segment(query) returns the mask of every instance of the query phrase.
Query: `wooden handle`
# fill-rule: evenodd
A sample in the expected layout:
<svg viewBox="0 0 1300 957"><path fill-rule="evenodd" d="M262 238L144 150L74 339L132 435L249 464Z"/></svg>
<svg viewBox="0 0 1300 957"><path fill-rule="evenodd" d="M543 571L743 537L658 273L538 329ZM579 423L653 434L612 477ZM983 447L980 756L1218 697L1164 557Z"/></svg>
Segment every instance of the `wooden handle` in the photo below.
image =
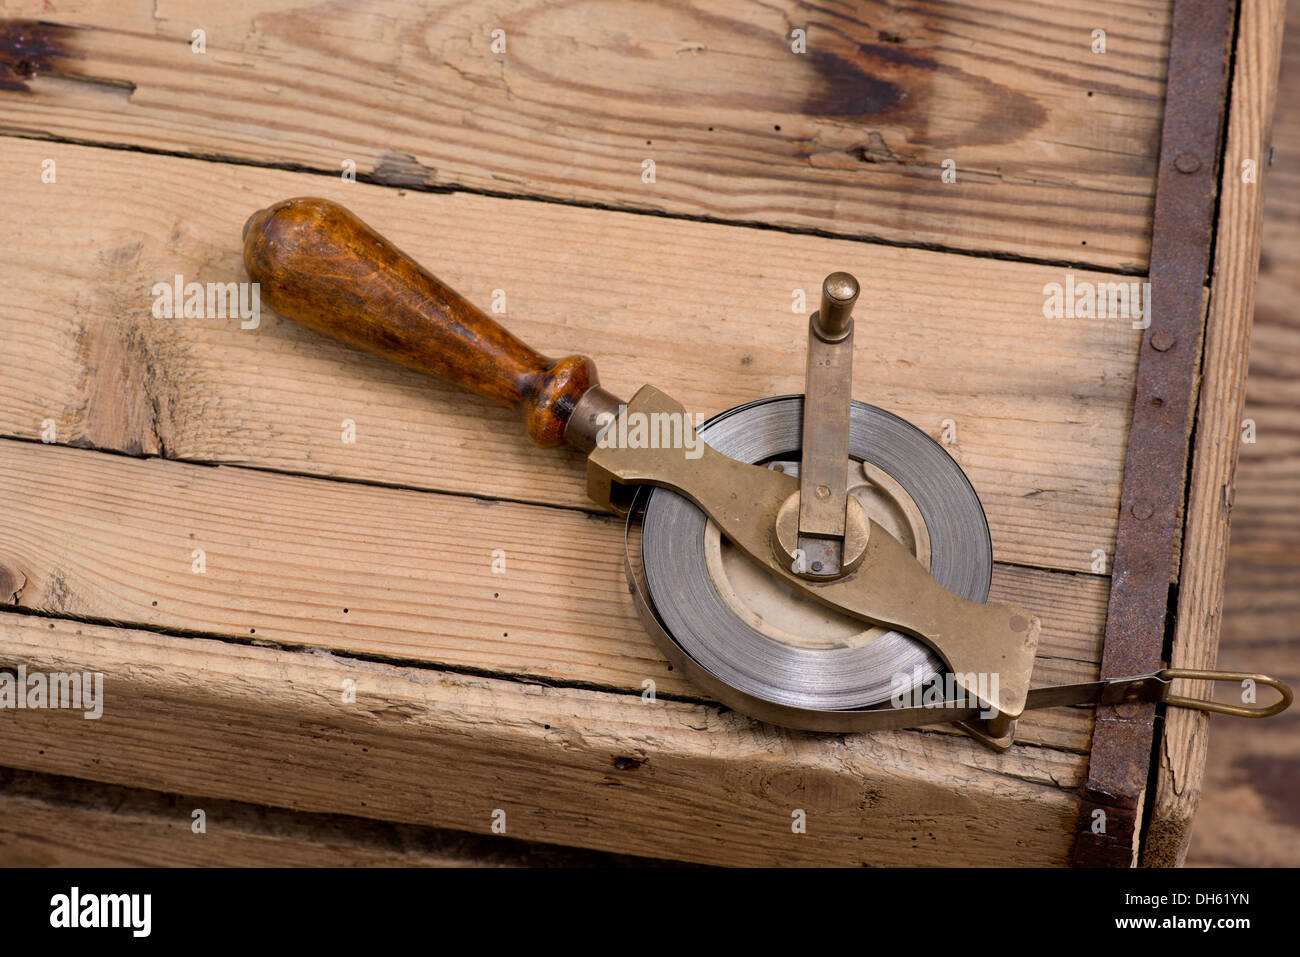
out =
<svg viewBox="0 0 1300 957"><path fill-rule="evenodd" d="M251 279L260 284L261 296L277 313L341 341L368 350L409 367L445 379L479 395L522 409L530 438L541 447L555 447L564 441L565 427L579 399L599 381L593 361L581 355L552 360L539 355L341 206L321 198L289 199L253 214L244 227L244 260Z"/></svg>

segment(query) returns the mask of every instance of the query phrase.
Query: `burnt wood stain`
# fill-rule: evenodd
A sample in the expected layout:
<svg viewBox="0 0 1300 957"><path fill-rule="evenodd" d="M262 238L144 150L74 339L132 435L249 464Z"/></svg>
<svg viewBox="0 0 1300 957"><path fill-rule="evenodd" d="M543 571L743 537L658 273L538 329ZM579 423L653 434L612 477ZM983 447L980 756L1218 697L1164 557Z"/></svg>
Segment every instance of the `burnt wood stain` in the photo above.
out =
<svg viewBox="0 0 1300 957"><path fill-rule="evenodd" d="M527 41L547 34L540 22L560 9L582 10L589 0L560 0L517 12L507 27L519 40L511 49L511 72L541 84L608 100L644 101L650 94L657 105L691 107L703 112L741 110L761 117L765 129L780 134L766 125L771 114L818 118L894 130L895 147L944 149L1005 144L1020 141L1047 122L1047 109L1029 92L1014 89L946 60L936 41L949 29L941 19L897 14L889 30L841 12L827 19L814 14L814 8L800 8L807 19L790 23L808 27L804 52L792 52L790 35L742 19L676 2L654 3L676 35L704 38L728 37L733 48L770 60L770 81L759 87L719 83L717 70L682 65L713 55L708 42L688 45L689 58L683 60L681 48L665 56L662 43L619 32L606 46L578 45L568 53L574 69L559 75ZM652 93L622 76L634 76L621 67L630 58L656 61L641 73L658 77ZM861 144L848 151L866 162L881 162L881 152ZM941 98L962 89L964 110L958 117ZM775 135L798 154L809 147L801 138Z"/></svg>
<svg viewBox="0 0 1300 957"><path fill-rule="evenodd" d="M880 117L902 108L911 98L903 83L890 76L890 62L906 62L910 55L882 44L873 58L868 47L845 43L842 34L822 32L821 36L833 40L828 48L810 41L804 54L792 53L789 37L736 18L670 3L661 5L665 14L682 20L681 31L697 30L700 36L740 37L756 50L771 50L773 82L760 89L731 87L719 83L713 71L675 72L669 59L662 58L664 83L652 91L657 105L690 106L705 111L714 109L843 117ZM647 45L620 34L621 42L602 47L581 46L570 55L585 58L584 68L571 71L575 75L609 78L599 83L569 78L544 63L530 63L528 47L514 47L511 54L511 70L547 86L554 86L606 99L619 98L640 102L647 98L647 91L629 83L620 88L617 79L628 74L620 65L629 57L643 59L658 57ZM510 26L517 35L527 37L533 21L553 16L560 7L585 7L586 0L567 3L551 3L520 12ZM800 90L808 85L792 82L800 72L812 71L815 89L809 94ZM532 35L545 36L547 31L539 26ZM697 51L698 55L709 56L706 46Z"/></svg>
<svg viewBox="0 0 1300 957"><path fill-rule="evenodd" d="M667 85L655 91L656 102L784 114L875 124L902 132L906 142L893 147L951 148L1007 144L1020 140L1047 121L1047 110L1031 95L941 61L927 43L933 27L919 22L907 30L883 31L858 21L847 21L834 27L818 25L803 54L791 53L787 38L734 18L670 4L664 10L698 25L701 35L738 35L773 50L773 68L781 78L762 90L741 90L694 82L693 74L677 75L665 65ZM135 85L125 80L84 76L69 65L82 57L73 47L79 28L32 19L0 19L0 91L30 92L30 81L41 75L55 75L132 91ZM511 70L543 83L610 98L644 99L645 90L607 84L599 86L562 77L543 64L530 64L527 49L514 48ZM373 180L393 186L427 187L437 180L437 173L408 154L389 151L372 173ZM939 89L961 88L972 101L960 120L935 104L935 79L943 76ZM618 78L618 58L653 55L630 40L626 47L579 51L579 55L611 58L609 69L594 72ZM863 162L907 162L876 143L863 143L849 150ZM583 6L582 0L522 12L514 26L523 35L531 18L561 6Z"/></svg>
<svg viewBox="0 0 1300 957"><path fill-rule="evenodd" d="M74 29L64 25L35 20L6 18L0 20L0 91L30 92L29 81L42 74L59 73L66 61L77 58L70 45Z"/></svg>
<svg viewBox="0 0 1300 957"><path fill-rule="evenodd" d="M90 84L129 95L135 91L136 84L126 79L92 76L73 65L84 56L74 45L75 38L93 28L71 26L30 19L0 18L0 92L31 93L30 82L44 75Z"/></svg>
<svg viewBox="0 0 1300 957"><path fill-rule="evenodd" d="M887 55L875 55L874 51L900 52L887 47L872 48L864 45L856 48L850 56L812 46L805 55L820 80L798 109L801 113L813 116L876 118L899 110L910 98L899 66L906 65L915 73L924 73L937 67L932 61L904 54L893 61Z"/></svg>
<svg viewBox="0 0 1300 957"><path fill-rule="evenodd" d="M881 122L906 128L908 145L948 148L996 145L1018 141L1047 121L1047 110L1029 95L1002 86L993 81L943 63L921 52L911 52L894 42L876 44L857 44L839 51L810 48L807 54L821 81L796 110L806 115ZM972 110L958 126L943 134L932 126L934 79L941 75L963 88L967 95L976 94ZM860 158L870 162L876 158L868 148Z"/></svg>

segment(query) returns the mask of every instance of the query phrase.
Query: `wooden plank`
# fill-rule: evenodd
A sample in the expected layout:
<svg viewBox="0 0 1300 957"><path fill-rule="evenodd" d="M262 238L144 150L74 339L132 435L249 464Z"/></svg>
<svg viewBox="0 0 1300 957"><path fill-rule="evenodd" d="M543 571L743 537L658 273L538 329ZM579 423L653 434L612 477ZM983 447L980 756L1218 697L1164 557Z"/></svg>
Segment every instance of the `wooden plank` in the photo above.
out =
<svg viewBox="0 0 1300 957"><path fill-rule="evenodd" d="M1262 183L1243 176L1243 164L1253 160L1261 178L1269 151L1270 131L1285 14L1285 0L1271 0L1241 5L1215 248L1215 260L1202 366L1202 380L1185 526L1177 618L1170 663L1173 668L1213 668L1217 659L1233 480L1242 434L1244 386L1248 365L1263 212ZM1209 720L1203 713L1170 707L1167 712L1156 780L1156 795L1141 856L1144 865L1180 864L1185 857L1204 772ZM1178 682L1173 693L1202 697L1213 689L1205 682Z"/></svg>
<svg viewBox="0 0 1300 957"><path fill-rule="evenodd" d="M503 0L472 4L392 0L379 7L356 0L303 10L264 0L212 6L197 0L129 4L102 0L7 23L0 46L0 131L302 167L338 176L347 161L364 177L409 188L465 188L721 219L1140 271L1146 267L1170 8L1160 0L1057 2L998 0L836 8L791 0L741 11L706 0L665 7L588 1L564 6ZM806 29L806 53L793 53L791 31ZM195 28L206 30L205 53L194 53L190 42ZM944 162L955 163L957 182L942 182ZM504 30L505 52L493 52L493 30ZM642 180L645 160L656 163L653 183ZM1094 52L1096 30L1105 31L1105 53Z"/></svg>
<svg viewBox="0 0 1300 957"><path fill-rule="evenodd" d="M1300 426L1294 411L1300 407L1300 376L1296 360L1300 353L1300 316L1295 305L1300 299L1300 4L1289 4L1271 147L1272 162L1268 168L1260 272L1256 292L1249 375L1246 385L1246 416L1254 425L1254 442L1242 442L1232 517L1232 542L1273 549L1281 556L1293 552L1300 539L1300 512L1295 506L1300 499Z"/></svg>
<svg viewBox="0 0 1300 957"><path fill-rule="evenodd" d="M1300 688L1300 670L1295 649L1295 623L1300 620L1300 458L1300 432L1294 411L1300 407L1300 329L1295 304L1300 298L1300 5L1291 3L1284 39L1265 201L1261 265L1256 292L1245 415L1254 428L1254 441L1241 444L1231 515L1231 530L1218 661L1221 668L1272 673ZM1299 713L1294 708L1277 718L1258 723L1214 718L1187 866L1292 866L1300 857L1300 811L1292 798L1296 776Z"/></svg>
<svg viewBox="0 0 1300 957"><path fill-rule="evenodd" d="M0 617L0 665L47 673L96 672L104 674L104 711L98 721L70 709L23 709L6 714L7 733L0 737L0 763L7 766L171 793L193 794L319 813L348 813L384 820L489 834L495 809L504 811L507 837L634 854L720 864L1052 864L1067 859L1085 756L1045 748L1017 747L998 755L963 737L911 731L829 737L782 731L700 704L517 682L345 658L4 613ZM805 811L806 833L791 830L798 810ZM344 701L345 679L355 681L355 702Z"/></svg>
<svg viewBox="0 0 1300 957"><path fill-rule="evenodd" d="M1187 0L1174 6L1155 202L1150 272L1153 325L1144 334L1130 425L1101 672L1105 680L1145 674L1162 667L1170 616L1174 615L1190 459L1192 452L1206 317L1205 278L1212 266L1223 133L1231 87L1237 4L1220 0ZM1131 867L1137 864L1146 797L1150 794L1150 754L1157 742L1157 702L1129 701L1098 706L1072 865L1087 867Z"/></svg>
<svg viewBox="0 0 1300 957"><path fill-rule="evenodd" d="M638 621L624 580L622 522L569 510L165 461L0 440L0 497L9 520L0 531L0 594L20 607L43 613L306 647L640 694L647 679L662 693L700 700L700 692L665 662ZM994 597L1021 602L1045 621L1036 680L1041 683L1095 680L1105 613L1105 579L998 565ZM1086 751L1092 713L1087 709L1050 709L1025 717L1020 730L1024 741ZM195 550L202 550L202 573L195 573Z"/></svg>
<svg viewBox="0 0 1300 957"><path fill-rule="evenodd" d="M1300 858L1300 808L1294 798L1300 767L1300 711L1293 707L1279 716L1259 723L1212 716L1210 739L1186 864L1190 866L1293 867ZM1251 503L1238 488L1228 566L1218 667L1277 675L1293 687L1300 687L1300 665L1295 648L1295 623L1300 620L1300 550L1244 541L1235 519L1236 510ZM1251 466L1243 456L1239 468L1245 476ZM1300 501L1300 488L1293 488L1292 508ZM1288 359L1300 371L1299 350ZM1277 180L1270 176L1269 193L1274 196Z"/></svg>
<svg viewBox="0 0 1300 957"><path fill-rule="evenodd" d="M951 422L956 441L947 448L968 472L988 512L998 561L1089 573L1109 570L1139 334L1129 319L1044 319L1045 286L1067 281L1067 269L780 234L772 232L478 196L409 194L370 185L333 183L315 176L48 143L9 141L0 168L7 181L31 183L8 197L12 239L0 251L0 274L8 303L0 322L14 359L0 383L0 434L38 439L48 419L62 443L587 508L581 457L534 450L510 413L264 314L259 329L241 330L239 320L153 318L154 283L243 281L239 235L246 215L276 199L316 191L346 203L483 307L503 289L508 327L553 356L582 351L595 357L607 387L625 397L649 380L704 415L759 397L802 391L806 318L791 312L796 289L815 299L822 275L835 268L851 269L864 281L855 394L905 417L938 439ZM1129 281L1128 277L1075 271L1078 282ZM39 182L45 158L56 160L57 183ZM357 443L341 442L344 419L356 422Z"/></svg>
<svg viewBox="0 0 1300 957"><path fill-rule="evenodd" d="M1295 411L1300 405L1296 356L1300 356L1300 319L1291 300L1286 306L1266 305L1260 300L1293 294L1285 287L1293 287L1298 300L1300 291L1300 215L1289 221L1289 254L1278 229L1276 242L1270 243L1266 225L1264 262L1270 264L1268 276L1261 275L1256 307L1242 432L1253 428L1253 442L1241 445L1235 493L1232 502L1232 541L1242 540L1280 554L1293 553L1300 538L1300 514L1295 509L1300 481L1300 426ZM1280 191L1276 170L1269 175L1268 198ZM1300 195L1300 175L1295 175L1291 189Z"/></svg>
<svg viewBox="0 0 1300 957"><path fill-rule="evenodd" d="M503 837L486 837L338 815L309 814L209 798L160 793L0 768L0 867L165 867L188 866L253 867L380 867L655 866L664 862L526 843Z"/></svg>

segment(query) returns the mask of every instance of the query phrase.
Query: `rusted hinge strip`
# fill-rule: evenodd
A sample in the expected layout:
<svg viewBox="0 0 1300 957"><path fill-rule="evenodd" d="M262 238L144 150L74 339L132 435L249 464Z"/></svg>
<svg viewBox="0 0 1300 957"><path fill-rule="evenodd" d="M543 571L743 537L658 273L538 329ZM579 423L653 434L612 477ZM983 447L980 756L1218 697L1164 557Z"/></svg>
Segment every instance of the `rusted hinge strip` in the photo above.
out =
<svg viewBox="0 0 1300 957"><path fill-rule="evenodd" d="M1142 338L1123 480L1101 672L1102 679L1151 672L1161 667L1171 584L1177 577L1191 432L1197 395L1220 158L1236 12L1236 0L1175 0L1173 12L1149 266L1151 321ZM1098 708L1087 781L1071 862L1078 866L1131 866L1151 762L1156 704L1134 702Z"/></svg>

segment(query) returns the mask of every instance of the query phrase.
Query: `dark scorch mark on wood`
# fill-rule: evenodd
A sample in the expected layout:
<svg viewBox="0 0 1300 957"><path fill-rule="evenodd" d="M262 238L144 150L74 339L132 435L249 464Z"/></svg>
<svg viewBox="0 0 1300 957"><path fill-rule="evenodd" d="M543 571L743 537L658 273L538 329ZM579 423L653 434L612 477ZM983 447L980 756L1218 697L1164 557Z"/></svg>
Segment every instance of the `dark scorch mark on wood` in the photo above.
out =
<svg viewBox="0 0 1300 957"><path fill-rule="evenodd" d="M59 63L74 56L68 47L72 28L63 25L26 19L0 19L0 90L31 92L27 82L42 73L53 72Z"/></svg>
<svg viewBox="0 0 1300 957"><path fill-rule="evenodd" d="M31 93L30 81L42 76L50 76L102 86L130 94L137 86L129 80L89 76L71 67L74 61L82 59L82 55L73 48L73 42L79 30L92 29L29 19L0 18L0 91Z"/></svg>
<svg viewBox="0 0 1300 957"><path fill-rule="evenodd" d="M798 110L805 115L863 119L883 119L908 129L908 145L940 148L994 145L1017 141L1047 121L1047 110L1030 95L1001 86L989 79L943 63L922 53L906 51L894 45L865 43L839 49L809 50L808 56L821 81ZM940 75L950 77L973 98L962 122L944 132L936 128L935 117L943 114L935 101L934 78ZM861 159L872 163L891 151L882 139L859 149Z"/></svg>

